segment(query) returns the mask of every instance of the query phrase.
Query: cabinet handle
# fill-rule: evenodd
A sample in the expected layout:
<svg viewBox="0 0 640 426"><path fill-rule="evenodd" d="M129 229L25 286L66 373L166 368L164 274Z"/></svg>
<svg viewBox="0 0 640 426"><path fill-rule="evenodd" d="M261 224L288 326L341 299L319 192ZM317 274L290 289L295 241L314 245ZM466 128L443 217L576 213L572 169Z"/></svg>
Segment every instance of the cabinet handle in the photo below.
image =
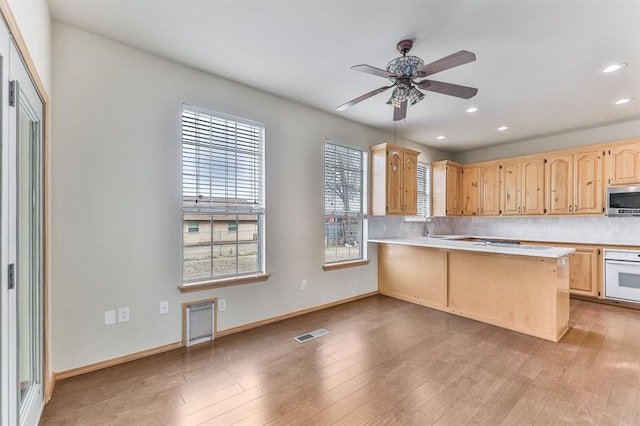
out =
<svg viewBox="0 0 640 426"><path fill-rule="evenodd" d="M571 214L572 210L572 205L570 205L569 207L569 211Z"/></svg>
<svg viewBox="0 0 640 426"><path fill-rule="evenodd" d="M578 204L574 205L574 212L577 212L578 208L577 209L577 205Z"/></svg>

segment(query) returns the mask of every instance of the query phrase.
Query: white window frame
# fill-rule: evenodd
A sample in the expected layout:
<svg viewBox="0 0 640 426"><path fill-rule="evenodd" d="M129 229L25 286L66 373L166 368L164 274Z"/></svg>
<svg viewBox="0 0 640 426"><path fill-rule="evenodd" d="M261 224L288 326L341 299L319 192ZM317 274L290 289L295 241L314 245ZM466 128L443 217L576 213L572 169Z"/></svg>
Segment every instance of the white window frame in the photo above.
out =
<svg viewBox="0 0 640 426"><path fill-rule="evenodd" d="M252 282L247 278L256 277L266 277L265 192L265 126L261 123L201 108L183 104L181 116L182 128L182 169L183 203L182 228L188 216L199 215L211 216L213 226L213 216L252 215L257 216L257 265L255 271L246 272L238 271L239 265L239 237L235 239L236 253L236 273L217 275L214 270L213 249L216 243L212 237L210 244L212 248L211 263L211 275L193 278L185 277L185 233L182 242L183 262L182 287L227 281ZM198 131L185 127L186 116L195 121L199 116ZM206 123L207 118L211 120L210 128Z"/></svg>
<svg viewBox="0 0 640 426"><path fill-rule="evenodd" d="M368 150L356 147L344 145L326 139L323 147L324 171L324 213L323 217L325 229L325 235L324 242L325 252L323 261L326 269L331 269L331 266L336 266L350 264L360 264L367 261L367 249L368 227L367 217L368 199ZM334 147L342 150L346 150L351 155L359 155L361 160L361 175L358 183L361 189L359 196L357 195L354 200L350 199L352 201L357 201L356 205L350 204L347 210L345 210L344 202L337 199L335 193L333 196L334 201L331 202L332 196L328 195L327 180L328 167L327 160L327 148ZM355 247L348 247L349 253L351 249L358 249L359 252L357 257L351 257L344 259L327 260L326 248L327 246L327 239L331 238L327 233L327 226L328 218L353 220L354 218L360 220L360 227L359 238ZM344 244L351 244L354 242L348 242ZM346 239L347 237L343 235L342 238Z"/></svg>

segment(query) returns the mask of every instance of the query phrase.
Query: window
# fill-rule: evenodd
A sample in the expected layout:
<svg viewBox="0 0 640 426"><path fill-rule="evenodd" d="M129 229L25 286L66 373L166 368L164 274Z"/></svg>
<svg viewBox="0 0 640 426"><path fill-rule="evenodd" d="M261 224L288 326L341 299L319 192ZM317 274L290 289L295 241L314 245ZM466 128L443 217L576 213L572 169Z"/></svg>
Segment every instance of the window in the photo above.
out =
<svg viewBox="0 0 640 426"><path fill-rule="evenodd" d="M431 206L430 185L431 167L430 163L426 163L418 161L417 164L417 185L416 189L417 195L417 216L406 216L404 219L405 222L424 222L425 218L431 215Z"/></svg>
<svg viewBox="0 0 640 426"><path fill-rule="evenodd" d="M362 150L348 147L325 141L324 154L325 165L324 170L324 181L325 193L324 197L325 233L325 264L361 260L366 257L366 239L367 165L367 152Z"/></svg>
<svg viewBox="0 0 640 426"><path fill-rule="evenodd" d="M193 221L188 221L188 228L187 232L191 233L195 232L199 232L199 222Z"/></svg>
<svg viewBox="0 0 640 426"><path fill-rule="evenodd" d="M264 126L256 122L185 106L182 112L183 221L189 224L183 234L183 279L185 283L265 274L264 231ZM191 232L191 223L196 223L198 232Z"/></svg>
<svg viewBox="0 0 640 426"><path fill-rule="evenodd" d="M417 162L417 215L424 218L430 216L430 182L431 168L429 163Z"/></svg>

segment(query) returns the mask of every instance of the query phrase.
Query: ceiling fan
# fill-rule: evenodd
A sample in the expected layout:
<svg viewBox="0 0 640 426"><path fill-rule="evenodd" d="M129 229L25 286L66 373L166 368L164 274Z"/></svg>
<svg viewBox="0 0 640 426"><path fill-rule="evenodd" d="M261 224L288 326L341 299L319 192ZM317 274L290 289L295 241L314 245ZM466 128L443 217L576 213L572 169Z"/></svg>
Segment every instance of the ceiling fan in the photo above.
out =
<svg viewBox="0 0 640 426"><path fill-rule="evenodd" d="M426 96L419 89L440 93L461 98L468 99L476 95L478 89L439 81L425 79L427 76L458 66L475 61L476 57L474 53L463 50L450 55L425 65L423 60L415 56L407 56L413 45L413 40L401 40L396 47L402 56L394 59L387 64L386 69L382 69L367 65L354 65L351 69L387 78L391 81L391 85L381 87L356 98L338 107L336 111L342 111L367 99L394 87L391 97L386 103L394 107L393 121L398 121L405 118L408 104L414 105Z"/></svg>

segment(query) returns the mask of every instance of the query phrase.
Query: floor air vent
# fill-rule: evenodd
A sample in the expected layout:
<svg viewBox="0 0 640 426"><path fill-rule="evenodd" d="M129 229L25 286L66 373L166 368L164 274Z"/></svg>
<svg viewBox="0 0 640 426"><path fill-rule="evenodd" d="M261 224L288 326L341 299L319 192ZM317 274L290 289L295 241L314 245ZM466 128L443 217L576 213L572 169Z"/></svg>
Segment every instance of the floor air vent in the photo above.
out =
<svg viewBox="0 0 640 426"><path fill-rule="evenodd" d="M319 329L319 330L314 331L295 337L294 339L300 343L302 343L325 335L329 333L327 330L323 329Z"/></svg>
<svg viewBox="0 0 640 426"><path fill-rule="evenodd" d="M191 304L186 307L186 346L190 346L199 343L213 340L214 334L214 301L206 301L206 302Z"/></svg>

